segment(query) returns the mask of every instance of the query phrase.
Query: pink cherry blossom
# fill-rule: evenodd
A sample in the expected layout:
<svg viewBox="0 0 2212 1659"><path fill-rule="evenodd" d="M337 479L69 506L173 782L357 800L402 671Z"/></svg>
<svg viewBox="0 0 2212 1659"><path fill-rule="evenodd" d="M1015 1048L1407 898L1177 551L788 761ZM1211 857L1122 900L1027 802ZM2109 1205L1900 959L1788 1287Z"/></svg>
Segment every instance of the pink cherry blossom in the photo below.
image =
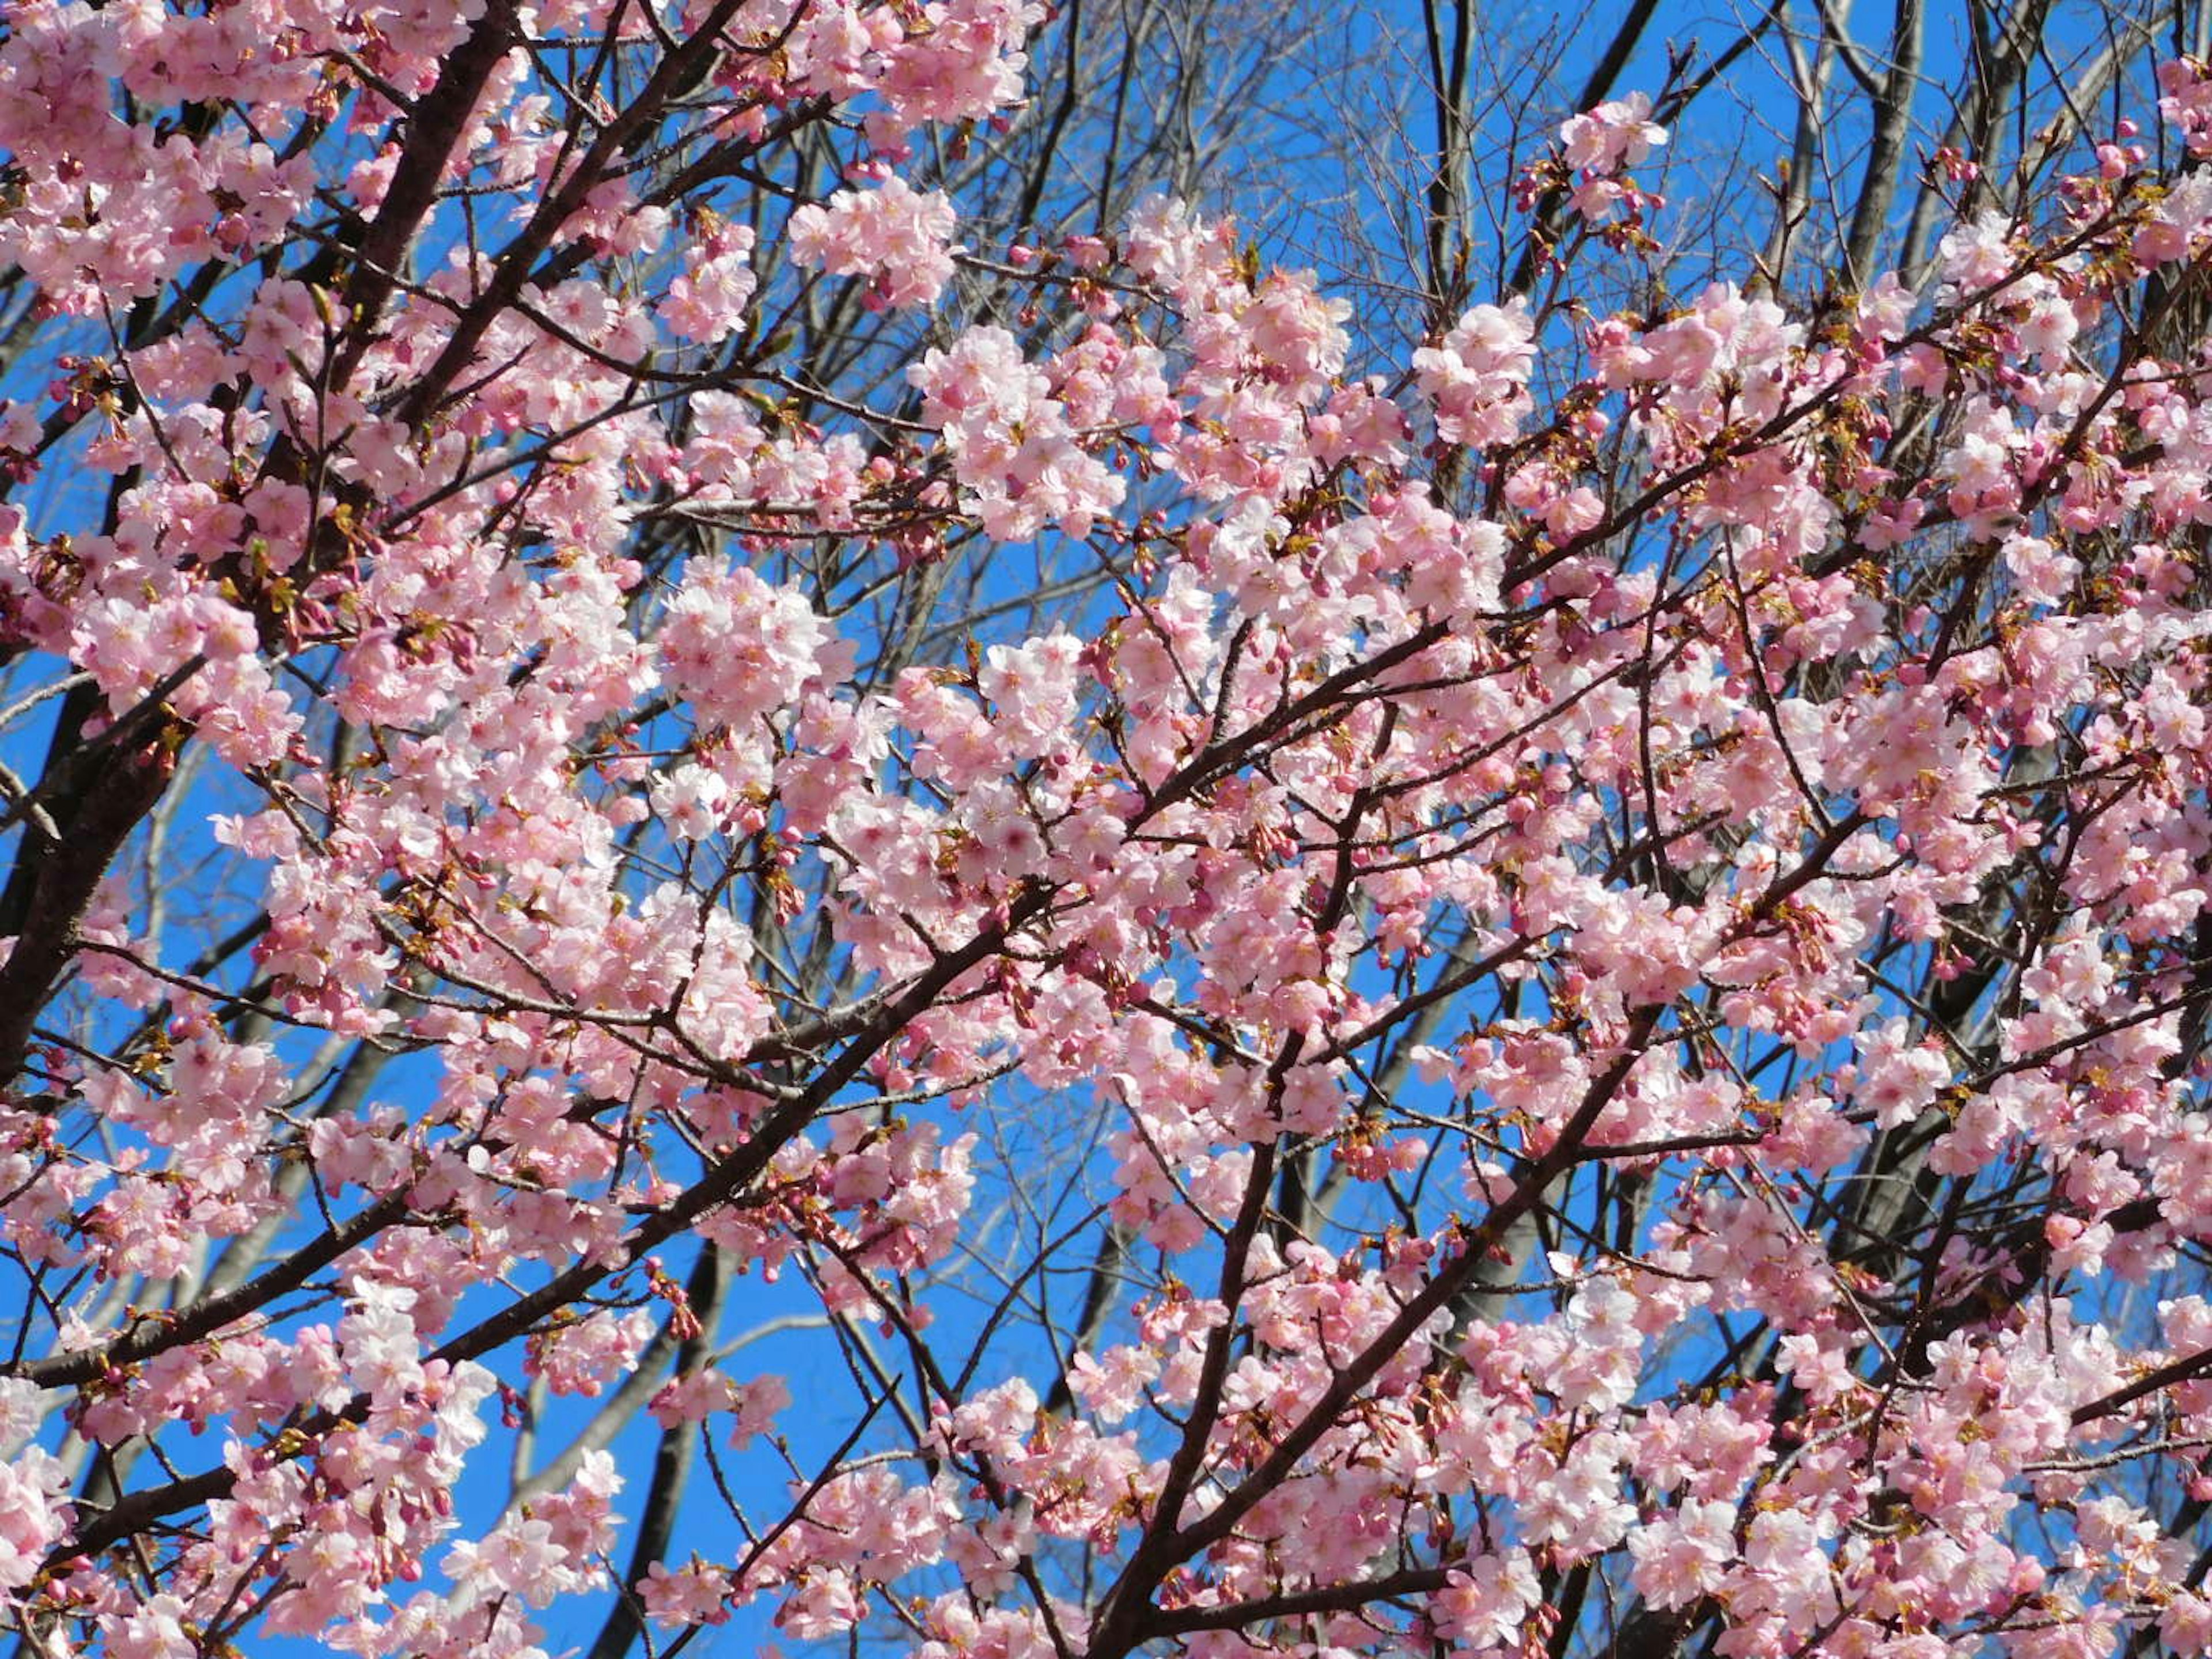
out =
<svg viewBox="0 0 2212 1659"><path fill-rule="evenodd" d="M2157 72L2160 137L2111 113L2153 94L2136 73L1972 155L1972 103L1916 195L1843 200L1897 135L1838 115L1869 159L1753 191L1683 134L1671 207L1641 179L1705 72L1508 130L1470 115L1419 199L1358 209L1347 233L1406 221L1404 270L1246 215L1172 88L1247 48L1197 15L1135 22L1007 0L0 4L0 262L10 265L0 489L0 1271L18 1290L0 1377L0 1615L33 1659L86 1650L167 1659L296 1638L363 1659L526 1659L573 1641L901 1645L934 1659L1361 1659L1389 1654L1956 1659L2212 1649L2201 1512L2212 1498L2212 1133L2205 1125L2212 779L2204 527L2212 521L2212 363L2191 273L2212 227L2212 76L2190 58ZM1824 99L1889 74L1834 17Z"/></svg>

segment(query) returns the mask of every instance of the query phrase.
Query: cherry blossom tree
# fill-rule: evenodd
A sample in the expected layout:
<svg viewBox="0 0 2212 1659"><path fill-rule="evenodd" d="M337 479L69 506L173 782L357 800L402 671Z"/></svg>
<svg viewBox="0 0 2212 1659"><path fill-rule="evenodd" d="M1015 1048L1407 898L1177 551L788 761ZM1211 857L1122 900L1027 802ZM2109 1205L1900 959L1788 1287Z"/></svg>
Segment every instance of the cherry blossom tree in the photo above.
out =
<svg viewBox="0 0 2212 1659"><path fill-rule="evenodd" d="M2187 31L2107 30L2099 91L2028 130L2051 9L2004 21L1911 185L1922 11L1908 0L1877 63L1833 4L1628 76L1652 9L1635 5L1571 103L1508 140L1474 102L1472 12L1427 9L1434 144L1417 156L1404 293L1367 316L1208 200L1224 154L1259 154L1291 47L1234 9L1131 4L1109 23L1018 0L1 4L0 416L0 1246L12 1339L0 1359L0 1619L27 1659L252 1653L301 1638L359 1656L669 1655L717 1637L964 1659L1421 1656L2075 1656L2212 1647L2212 1066L2209 525L2212 521L2212 70ZM1765 228L1665 173L1726 67L1773 46L1791 70L1802 142ZM1864 89L1863 195L1830 213L1808 184L1835 72Z"/></svg>

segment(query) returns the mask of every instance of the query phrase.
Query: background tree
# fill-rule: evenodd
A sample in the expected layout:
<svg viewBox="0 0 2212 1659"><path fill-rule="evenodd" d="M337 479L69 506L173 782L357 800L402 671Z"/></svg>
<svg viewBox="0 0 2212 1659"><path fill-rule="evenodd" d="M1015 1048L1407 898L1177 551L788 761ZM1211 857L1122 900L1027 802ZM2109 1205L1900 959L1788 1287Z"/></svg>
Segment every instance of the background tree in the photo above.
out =
<svg viewBox="0 0 2212 1659"><path fill-rule="evenodd" d="M337 5L9 5L0 52L9 498L0 513L2 1238L18 1290L1 1382L0 1587L26 1652L216 1653L309 1637L360 1653L671 1652L713 1626L977 1656L1367 1652L2073 1653L2205 1646L2212 1313L2201 1294L2207 980L2203 262L2212 218L2203 13L1898 9L1884 36L1835 4L1693 24L1650 7L1517 35L1463 8L1285 22L1279 8L1079 3ZM1218 212L1231 171L1254 191L1256 243Z"/></svg>

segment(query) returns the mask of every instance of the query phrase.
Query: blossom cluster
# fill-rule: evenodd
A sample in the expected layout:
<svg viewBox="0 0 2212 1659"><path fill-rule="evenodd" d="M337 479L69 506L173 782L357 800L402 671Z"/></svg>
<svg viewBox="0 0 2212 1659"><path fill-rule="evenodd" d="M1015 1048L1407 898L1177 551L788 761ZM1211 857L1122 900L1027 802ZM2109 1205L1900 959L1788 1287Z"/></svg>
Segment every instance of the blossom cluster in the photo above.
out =
<svg viewBox="0 0 2212 1659"><path fill-rule="evenodd" d="M27 1288L0 1395L0 1615L29 1645L172 1659L272 1634L371 1658L535 1659L554 1601L617 1606L665 1632L757 1616L801 1644L889 1630L929 1659L1535 1653L1602 1617L1601 1644L1706 1632L1729 1659L2088 1659L2141 1632L2204 1653L2212 1613L2168 1493L2212 1494L2212 1304L2180 1280L2212 1238L2212 1137L2203 1110L2212 858L2212 350L2169 323L2212 243L2212 192L2114 137L2039 219L1983 206L1946 228L1928 275L1802 307L1724 280L1650 310L1475 304L1377 372L1319 277L1262 266L1228 222L1170 199L1000 267L963 246L957 185L919 188L910 152L1015 115L1036 7L988 0L225 6L15 3L0 13L0 135L15 179L0 239L69 350L0 422L21 483L71 466L100 485L0 504L0 652L50 678L0 719L52 712L47 772L4 790L16 872L0 901L0 1243ZM1664 130L1635 97L1567 119L1544 161L1580 217L1556 258L1613 246ZM723 1524L621 1548L663 1497L607 1449L632 1418L703 1463ZM848 1403L722 1340L733 1313L787 1318ZM1062 550L1091 609L994 629L1005 587ZM647 64L662 106L563 90L550 57ZM795 346L787 319L836 305L914 332ZM2186 149L2212 130L2202 64L2160 81ZM742 222L735 189L781 170L780 207ZM526 1480L541 1425L582 1423L572 1443ZM1017 301L966 309L964 269ZM512 1502L470 1505L512 1463Z"/></svg>

